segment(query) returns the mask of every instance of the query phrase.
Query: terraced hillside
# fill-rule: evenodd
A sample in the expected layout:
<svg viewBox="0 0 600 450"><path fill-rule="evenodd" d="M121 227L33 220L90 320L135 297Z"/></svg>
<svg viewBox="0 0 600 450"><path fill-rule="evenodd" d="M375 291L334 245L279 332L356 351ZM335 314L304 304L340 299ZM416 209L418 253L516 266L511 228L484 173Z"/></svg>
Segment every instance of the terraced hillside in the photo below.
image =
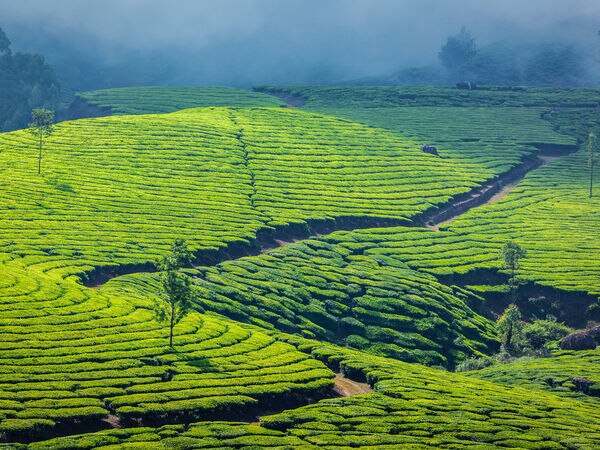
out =
<svg viewBox="0 0 600 450"><path fill-rule="evenodd" d="M564 396L600 403L600 348L595 350L577 351L564 351L556 352L549 357L541 358L525 358L521 361L506 364L494 365L483 369L467 372L467 375L505 385L548 391Z"/></svg>
<svg viewBox="0 0 600 450"><path fill-rule="evenodd" d="M553 162L551 155L545 159L551 163L533 172L505 199L486 207L472 210L458 220L441 227L443 233L432 233L420 230L382 230L356 238L398 248L394 250L381 249L382 254L404 254L398 258L414 267L439 275L460 274L477 269L499 268L498 249L510 238L529 250L529 256L523 262L522 276L529 280L567 290L600 293L598 282L598 199L587 197L588 169L584 149L575 154ZM439 145L440 154L462 162L486 167L490 170L505 171L512 156L517 159L523 155L503 151L529 143L546 150L548 155L574 143L574 136L581 139L596 125L591 107L598 106L599 94L597 90L531 88L515 91L465 91L429 88L332 88L278 88L288 95L302 95L306 100L305 108L318 110L409 136L414 140ZM567 134L560 135L549 131L549 124Z"/></svg>
<svg viewBox="0 0 600 450"><path fill-rule="evenodd" d="M278 96L296 97L303 100L303 105L309 109L332 108L356 109L367 108L414 106L444 106L448 107L461 106L494 107L548 107L552 108L569 107L587 108L600 106L600 90L593 88L534 87L484 87L474 90L462 90L451 87L409 86L262 86L254 88L256 91Z"/></svg>
<svg viewBox="0 0 600 450"><path fill-rule="evenodd" d="M334 245L315 240L306 240L260 256L240 259L196 271L201 308L269 329L277 329L342 344L407 361L452 367L467 356L487 354L499 347L493 323L474 312L468 305L470 298L462 290L449 288L431 277L410 269L404 264L389 265L386 259L361 255L362 245ZM155 276L138 274L114 279L103 288L135 292L140 296L151 298L158 284Z"/></svg>
<svg viewBox="0 0 600 450"><path fill-rule="evenodd" d="M144 263L163 253L175 237L185 237L196 249L224 247L228 243L248 243L261 229L320 220L350 217L399 223L410 223L410 218L473 188L490 176L458 162L422 153L416 143L397 135L335 118L289 109L242 109L210 108L186 110L166 115L118 116L60 123L54 135L48 139L42 177L34 176L33 138L24 130L0 135L2 177L0 211L2 251L25 258L32 264L52 265L72 274L103 264Z"/></svg>
<svg viewBox="0 0 600 450"><path fill-rule="evenodd" d="M518 388L508 389L499 385L412 364L407 364L313 343L300 345L307 351L342 368L345 372L364 377L374 384L376 392L343 399L325 400L313 405L262 418L259 426L240 423L195 423L188 427L168 426L157 429L148 428L115 430L42 442L26 447L33 449L97 448L108 449L120 446L127 448L201 448L208 447L231 448L374 448L389 449L401 447L414 448L496 448L561 449L594 448L600 438L600 417L594 405L541 392Z"/></svg>
<svg viewBox="0 0 600 450"><path fill-rule="evenodd" d="M460 275L477 269L498 274L498 248L511 237L530 250L522 274L554 289L581 290L597 295L596 204L586 204L577 187L585 168L580 152L559 159L531 173L507 198L469 213L436 231L419 226L440 207L466 197L512 169L536 166L539 149L573 150L575 138L557 134L543 117L545 103L514 99L513 107L464 108L418 107L355 108L356 117L336 104L327 113L281 107L280 102L262 94L245 95L214 90L144 90L98 94L133 112L161 112L203 101L212 106L162 114L127 115L63 122L46 142L42 176L36 176L34 142L26 131L0 134L0 274L0 440L18 448L188 448L197 447L366 448L431 447L594 448L600 441L600 417L594 400L538 387L539 366L512 387L500 370L459 375L420 364L453 367L467 356L489 354L499 347L498 333L481 297L456 285ZM195 267L186 269L198 294L196 309L175 327L175 348L168 348L168 328L156 323L152 304L161 291L151 262L164 255L175 238L185 238L196 252ZM356 382L369 382L376 392L341 398L332 387L340 373ZM542 92L535 95L577 103L594 92ZM561 355L566 364L593 371L594 357L576 365L575 356ZM424 142L438 144L440 157L419 149ZM569 220L577 225L579 233L567 234ZM431 101L454 96L442 92ZM317 232L322 235L292 243Z"/></svg>
<svg viewBox="0 0 600 450"><path fill-rule="evenodd" d="M196 107L216 106L235 107L269 107L284 106L283 102L272 96L265 94L252 92L242 89L215 87L179 87L150 86L146 87L132 87L109 89L77 93L76 97L79 107L91 106L105 112L105 115L145 114L174 112L178 110Z"/></svg>
<svg viewBox="0 0 600 450"><path fill-rule="evenodd" d="M41 270L40 266L26 266L22 259L3 261L2 274L0 334L3 344L0 354L0 435L6 438L27 436L31 439L44 434L86 427L99 428L101 419L117 420L127 423L137 419L163 421L181 420L219 412L226 417L244 405L251 412L254 405L274 396L290 400L301 394L305 398L331 387L333 375L324 365L292 347L256 330L249 330L229 320L205 315L191 314L177 327L176 352L168 348L168 331L155 321L150 299L127 292L110 291L106 293L83 287L70 280L64 281Z"/></svg>

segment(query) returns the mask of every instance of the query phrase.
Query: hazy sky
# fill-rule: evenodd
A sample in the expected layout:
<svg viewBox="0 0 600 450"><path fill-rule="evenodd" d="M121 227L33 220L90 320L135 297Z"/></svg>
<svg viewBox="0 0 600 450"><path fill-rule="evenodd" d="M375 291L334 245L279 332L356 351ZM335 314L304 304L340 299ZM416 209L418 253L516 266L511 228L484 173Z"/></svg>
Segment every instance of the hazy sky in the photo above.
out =
<svg viewBox="0 0 600 450"><path fill-rule="evenodd" d="M148 50L193 51L205 58L201 63L216 73L221 68L250 77L264 78L261 71L318 70L342 71L353 77L372 75L392 71L403 65L434 63L439 46L449 34L456 33L463 24L472 31L480 45L507 38L544 36L558 39L566 37L583 42L597 43L600 39L595 33L600 27L600 0L305 0L0 0L0 24L10 36L11 29L25 25L32 27L33 32L57 37L86 46L92 40L95 48L85 49L91 52L117 53L123 49Z"/></svg>

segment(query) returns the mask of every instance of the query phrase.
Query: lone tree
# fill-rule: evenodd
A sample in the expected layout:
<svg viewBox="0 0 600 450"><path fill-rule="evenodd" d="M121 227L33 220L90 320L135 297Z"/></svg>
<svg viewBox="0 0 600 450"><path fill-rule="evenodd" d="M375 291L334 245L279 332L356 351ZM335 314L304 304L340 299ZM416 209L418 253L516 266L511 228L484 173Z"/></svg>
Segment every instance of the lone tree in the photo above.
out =
<svg viewBox="0 0 600 450"><path fill-rule="evenodd" d="M30 132L37 138L39 138L38 174L41 174L41 169L42 153L44 137L50 136L53 133L54 111L42 108L32 109L32 121L30 124Z"/></svg>
<svg viewBox="0 0 600 450"><path fill-rule="evenodd" d="M158 322L168 322L170 331L169 336L169 346L173 348L173 334L174 326L182 320L192 308L194 296L191 277L181 271L182 268L190 263L193 258L193 254L187 247L186 243L181 239L176 239L172 245L170 254L158 261L157 266L163 273L161 274L162 294L156 301L154 309Z"/></svg>
<svg viewBox="0 0 600 450"><path fill-rule="evenodd" d="M512 352L513 348L513 338L521 324L521 314L518 308L515 304L510 304L505 310L498 320L497 325L498 330L501 333L503 341L502 343L506 351Z"/></svg>
<svg viewBox="0 0 600 450"><path fill-rule="evenodd" d="M510 241L505 244L500 253L500 255L503 260L503 267L509 271L509 279L508 279L510 298L512 303L516 303L517 297L517 290L519 282L516 272L520 267L520 260L526 256L526 252L523 248L513 241Z"/></svg>
<svg viewBox="0 0 600 450"><path fill-rule="evenodd" d="M588 152L588 165L590 173L589 184L589 197L592 198L593 196L593 185L594 169L595 165L598 161L597 151L598 153L597 137L594 132L590 132L588 136L587 148Z"/></svg>
<svg viewBox="0 0 600 450"><path fill-rule="evenodd" d="M475 40L469 31L463 26L458 34L448 37L446 42L441 48L438 54L438 57L443 66L450 71L458 71L466 65L478 52Z"/></svg>

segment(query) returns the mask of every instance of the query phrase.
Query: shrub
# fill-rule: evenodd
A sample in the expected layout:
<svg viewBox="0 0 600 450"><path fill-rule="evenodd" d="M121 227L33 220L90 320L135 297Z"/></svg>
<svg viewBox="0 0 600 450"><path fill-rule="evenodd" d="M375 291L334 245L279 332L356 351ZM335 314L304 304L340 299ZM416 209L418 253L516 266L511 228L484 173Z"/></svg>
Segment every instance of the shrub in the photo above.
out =
<svg viewBox="0 0 600 450"><path fill-rule="evenodd" d="M568 335L570 330L568 327L553 320L537 320L532 323L524 325L522 332L527 346L534 349L540 349L549 343L549 342L558 340Z"/></svg>
<svg viewBox="0 0 600 450"><path fill-rule="evenodd" d="M457 372L461 372L475 370L484 369L482 368L488 367L494 364L495 360L489 357L471 357L458 364L455 370Z"/></svg>

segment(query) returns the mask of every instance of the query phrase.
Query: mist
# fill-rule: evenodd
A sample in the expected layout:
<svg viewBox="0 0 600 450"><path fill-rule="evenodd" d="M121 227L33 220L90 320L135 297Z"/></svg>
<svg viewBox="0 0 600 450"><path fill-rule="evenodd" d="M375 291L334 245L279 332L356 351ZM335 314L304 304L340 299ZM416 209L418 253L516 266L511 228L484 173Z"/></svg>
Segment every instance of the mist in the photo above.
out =
<svg viewBox="0 0 600 450"><path fill-rule="evenodd" d="M168 2L156 0L0 0L0 25L13 41L13 50L43 53L62 79L67 79L74 89L104 87L132 84L179 84L247 86L265 84L331 83L384 75L406 67L437 64L437 52L447 37L466 25L481 47L501 41L556 41L572 43L590 54L600 52L600 3L596 0L493 0L426 0L414 1L392 0L181 0ZM85 83L85 74L92 71L106 75L103 82Z"/></svg>

